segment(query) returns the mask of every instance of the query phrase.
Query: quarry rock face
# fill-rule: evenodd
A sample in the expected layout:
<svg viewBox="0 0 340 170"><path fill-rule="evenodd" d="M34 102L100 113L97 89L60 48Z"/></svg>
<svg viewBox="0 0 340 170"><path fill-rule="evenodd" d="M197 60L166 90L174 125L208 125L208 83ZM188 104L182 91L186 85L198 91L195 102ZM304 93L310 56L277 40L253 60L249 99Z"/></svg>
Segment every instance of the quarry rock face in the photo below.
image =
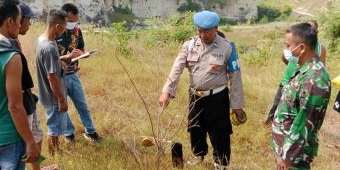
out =
<svg viewBox="0 0 340 170"><path fill-rule="evenodd" d="M178 13L177 10L180 6L188 2L188 0L56 0L22 0L25 2L41 16L46 16L48 11L52 9L60 9L64 3L73 3L79 7L80 13L81 18L86 20L90 22L110 22L107 15L109 11L113 12L115 8L125 8L130 9L135 16L144 18L149 17L166 17ZM233 20L242 20L249 19L253 17L257 16L256 0L224 0L223 5L215 4L209 6L210 10L212 10L220 14L221 18L225 18ZM191 0L194 2L201 4L203 8L207 7L207 3L210 0Z"/></svg>

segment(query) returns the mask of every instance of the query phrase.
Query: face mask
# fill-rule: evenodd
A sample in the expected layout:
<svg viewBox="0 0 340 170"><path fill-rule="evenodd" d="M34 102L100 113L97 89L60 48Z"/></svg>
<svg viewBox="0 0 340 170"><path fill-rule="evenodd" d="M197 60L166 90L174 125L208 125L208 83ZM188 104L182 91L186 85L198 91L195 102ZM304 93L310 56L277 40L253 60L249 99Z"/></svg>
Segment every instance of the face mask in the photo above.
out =
<svg viewBox="0 0 340 170"><path fill-rule="evenodd" d="M76 27L77 23L78 22L67 22L66 29L68 30L72 30Z"/></svg>
<svg viewBox="0 0 340 170"><path fill-rule="evenodd" d="M292 52L296 50L300 45L296 47L292 50L286 49L283 50L284 56L287 61L292 62L298 63L299 58L294 56L292 53Z"/></svg>

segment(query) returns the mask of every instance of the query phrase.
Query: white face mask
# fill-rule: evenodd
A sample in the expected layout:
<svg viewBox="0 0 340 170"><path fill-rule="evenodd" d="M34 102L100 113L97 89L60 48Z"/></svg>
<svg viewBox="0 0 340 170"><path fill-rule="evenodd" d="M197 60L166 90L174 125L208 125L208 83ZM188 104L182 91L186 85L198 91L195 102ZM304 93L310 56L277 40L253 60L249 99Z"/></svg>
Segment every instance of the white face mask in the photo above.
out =
<svg viewBox="0 0 340 170"><path fill-rule="evenodd" d="M298 63L299 57L294 56L292 53L292 52L296 50L300 45L298 45L298 46L293 49L294 50L285 49L283 50L284 56L287 61L292 62Z"/></svg>
<svg viewBox="0 0 340 170"><path fill-rule="evenodd" d="M68 30L72 30L77 26L77 22L67 22L66 29Z"/></svg>

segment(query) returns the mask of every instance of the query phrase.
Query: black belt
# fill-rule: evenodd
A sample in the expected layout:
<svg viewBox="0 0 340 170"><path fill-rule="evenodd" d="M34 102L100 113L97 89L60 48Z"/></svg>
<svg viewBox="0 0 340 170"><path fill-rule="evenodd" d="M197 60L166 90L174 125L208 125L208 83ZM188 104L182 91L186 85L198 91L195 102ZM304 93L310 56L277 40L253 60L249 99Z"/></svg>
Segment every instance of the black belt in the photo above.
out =
<svg viewBox="0 0 340 170"><path fill-rule="evenodd" d="M66 75L71 75L77 72L67 72Z"/></svg>
<svg viewBox="0 0 340 170"><path fill-rule="evenodd" d="M190 89L193 94L197 96L202 97L209 96L220 92L224 90L227 86L225 85L219 87L218 88L212 89L211 89L204 91L196 90L192 88Z"/></svg>

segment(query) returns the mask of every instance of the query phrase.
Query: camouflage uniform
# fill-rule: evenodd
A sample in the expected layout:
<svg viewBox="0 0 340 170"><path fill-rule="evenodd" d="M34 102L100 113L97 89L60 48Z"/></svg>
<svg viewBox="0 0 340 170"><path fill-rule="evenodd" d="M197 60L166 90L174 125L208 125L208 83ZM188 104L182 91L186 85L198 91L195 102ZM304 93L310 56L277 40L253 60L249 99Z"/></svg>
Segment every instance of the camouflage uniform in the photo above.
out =
<svg viewBox="0 0 340 170"><path fill-rule="evenodd" d="M324 66L319 59L315 57L311 61L306 63L301 67L297 69L287 85L283 87L283 93L279 104L274 116L272 127L272 147L275 149L276 157L281 158L286 161L292 162L293 166L291 169L309 169L314 156L317 156L318 146L318 139L317 134L323 122L331 91L331 86L328 72L325 70Z"/></svg>

